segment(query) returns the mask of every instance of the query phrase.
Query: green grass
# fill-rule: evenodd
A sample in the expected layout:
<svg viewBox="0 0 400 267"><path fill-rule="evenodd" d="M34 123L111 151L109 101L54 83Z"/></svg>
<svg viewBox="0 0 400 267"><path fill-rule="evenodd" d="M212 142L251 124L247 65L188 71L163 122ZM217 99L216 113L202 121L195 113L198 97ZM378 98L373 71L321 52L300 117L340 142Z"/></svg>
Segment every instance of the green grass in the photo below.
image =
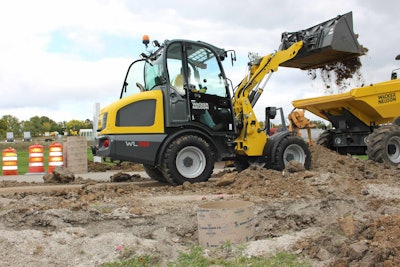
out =
<svg viewBox="0 0 400 267"><path fill-rule="evenodd" d="M368 156L366 155L354 155L352 156L361 160L368 160Z"/></svg>
<svg viewBox="0 0 400 267"><path fill-rule="evenodd" d="M311 267L312 265L304 260L301 256L285 252L278 253L268 258L260 257L248 257L242 254L243 249L239 249L231 244L230 246L223 246L211 252L215 256L209 256L205 255L203 248L198 246L192 246L188 252L181 252L176 260L167 263L167 267L185 267L189 266L194 267L222 266L229 267L241 267L245 266L260 267L279 267L283 266L288 267ZM120 261L102 264L102 267L136 267L159 266L166 266L155 257L147 255L143 255L139 256L135 256L129 259L124 259Z"/></svg>
<svg viewBox="0 0 400 267"><path fill-rule="evenodd" d="M25 174L28 172L29 162L29 155L28 151L17 151L18 163L18 174ZM45 155L44 158L46 162L45 161L44 166L47 166L48 162L46 159L47 159L47 155Z"/></svg>

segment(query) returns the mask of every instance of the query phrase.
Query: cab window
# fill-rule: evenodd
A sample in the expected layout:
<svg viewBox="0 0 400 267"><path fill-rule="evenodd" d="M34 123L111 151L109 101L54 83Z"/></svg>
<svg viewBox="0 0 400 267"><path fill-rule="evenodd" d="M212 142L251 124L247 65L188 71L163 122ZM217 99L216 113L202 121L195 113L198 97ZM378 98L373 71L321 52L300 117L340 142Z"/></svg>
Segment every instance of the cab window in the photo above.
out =
<svg viewBox="0 0 400 267"><path fill-rule="evenodd" d="M131 64L128 70L126 78L124 82L123 89L122 88L121 98L134 94L136 94L140 92L140 86L144 87L145 82L144 81L143 69L144 70L145 61L141 60L143 61L137 61Z"/></svg>
<svg viewBox="0 0 400 267"><path fill-rule="evenodd" d="M154 60L139 60L132 63L129 68L127 74L124 84L124 88L122 89L121 98L144 91L148 91L153 89L157 87L158 85L162 85L166 83L164 68L162 64L161 56Z"/></svg>
<svg viewBox="0 0 400 267"><path fill-rule="evenodd" d="M162 85L166 83L164 68L162 63L162 57L160 56L155 60L150 60L145 64L144 68L145 90L147 91L151 90L160 85Z"/></svg>
<svg viewBox="0 0 400 267"><path fill-rule="evenodd" d="M205 47L196 45L191 45L187 50L188 63L191 70L189 80L195 85L195 89L205 93L222 97L227 97L227 93L220 67L214 53L209 49Z"/></svg>

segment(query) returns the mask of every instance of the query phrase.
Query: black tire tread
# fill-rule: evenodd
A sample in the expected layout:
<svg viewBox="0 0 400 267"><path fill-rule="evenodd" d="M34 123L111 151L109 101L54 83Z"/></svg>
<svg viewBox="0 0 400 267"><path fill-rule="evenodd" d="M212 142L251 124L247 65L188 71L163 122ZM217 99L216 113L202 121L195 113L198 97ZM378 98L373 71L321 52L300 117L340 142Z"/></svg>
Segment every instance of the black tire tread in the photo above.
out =
<svg viewBox="0 0 400 267"><path fill-rule="evenodd" d="M201 145L207 147L210 154L210 158L211 158L210 162L206 162L208 166L201 175L201 178L186 179L190 182L194 182L207 181L211 175L213 171L215 162L213 150L206 141L202 138L198 136L194 135L183 135L170 142L163 156L162 164L162 169L163 175L167 182L171 183L173 185L183 184L183 182L187 180L183 177L180 177L180 174L176 173L174 169L169 166L168 162L171 158L175 158L176 155L174 155L176 147L178 147L183 143L196 143Z"/></svg>
<svg viewBox="0 0 400 267"><path fill-rule="evenodd" d="M311 165L311 152L306 142L301 138L297 136L289 135L288 135L280 141L277 147L274 160L272 164L268 164L266 167L270 169L281 171L285 169L284 161L283 157L285 149L292 144L296 144L303 148L306 158L304 164L305 169L310 169Z"/></svg>
<svg viewBox="0 0 400 267"><path fill-rule="evenodd" d="M389 164L390 165L396 165L392 162L390 162L386 154L387 148L387 144L388 138L395 135L400 136L400 126L392 124L394 125L388 125L382 126L376 129L368 136L367 147L366 153L369 159L376 162Z"/></svg>
<svg viewBox="0 0 400 267"><path fill-rule="evenodd" d="M319 136L316 142L316 144L320 145L327 148L332 149L332 134L329 130L322 132Z"/></svg>
<svg viewBox="0 0 400 267"><path fill-rule="evenodd" d="M143 166L144 170L149 177L154 180L156 180L160 182L167 182L167 181L164 176L161 170L158 169L153 166L145 164L143 164Z"/></svg>

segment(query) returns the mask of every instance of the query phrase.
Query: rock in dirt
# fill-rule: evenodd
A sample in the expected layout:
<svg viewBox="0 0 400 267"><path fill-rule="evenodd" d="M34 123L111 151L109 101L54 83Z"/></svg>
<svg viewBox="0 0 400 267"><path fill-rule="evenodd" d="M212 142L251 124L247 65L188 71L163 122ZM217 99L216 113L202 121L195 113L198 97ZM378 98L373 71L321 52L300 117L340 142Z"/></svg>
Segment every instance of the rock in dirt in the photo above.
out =
<svg viewBox="0 0 400 267"><path fill-rule="evenodd" d="M297 161L293 160L289 162L285 168L285 170L289 172L289 173L293 173L303 171L305 171L304 165L301 163Z"/></svg>
<svg viewBox="0 0 400 267"><path fill-rule="evenodd" d="M235 182L235 179L237 175L237 173L228 173L223 176L218 180L216 181L215 185L218 186L226 186L231 184Z"/></svg>
<svg viewBox="0 0 400 267"><path fill-rule="evenodd" d="M340 227L345 235L348 237L350 237L354 235L355 233L355 227L354 220L352 216L346 216L348 217L341 218L339 219L339 223Z"/></svg>
<svg viewBox="0 0 400 267"><path fill-rule="evenodd" d="M130 181L134 178L140 178L140 175L134 174L136 175L131 175L127 173L121 172L119 172L111 176L110 177L111 182L123 182Z"/></svg>
<svg viewBox="0 0 400 267"><path fill-rule="evenodd" d="M73 172L72 172L67 168L63 166L61 167L56 167L53 171L52 173L45 174L43 177L44 182L47 183L70 183L75 181L75 176Z"/></svg>

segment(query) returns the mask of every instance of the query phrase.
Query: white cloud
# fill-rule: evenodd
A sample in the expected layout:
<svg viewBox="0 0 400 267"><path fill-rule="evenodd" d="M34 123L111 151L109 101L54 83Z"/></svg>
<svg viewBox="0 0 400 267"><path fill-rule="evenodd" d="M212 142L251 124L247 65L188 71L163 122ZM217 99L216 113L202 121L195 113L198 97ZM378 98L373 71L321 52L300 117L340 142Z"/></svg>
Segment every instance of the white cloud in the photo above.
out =
<svg viewBox="0 0 400 267"><path fill-rule="evenodd" d="M227 73L236 85L243 77L248 51L257 52L261 55L273 52L280 45L280 34L284 31L296 31L313 25L349 11L353 11L354 29L360 35L359 42L369 48L368 54L362 58L364 78L368 84L389 79L391 70L397 66L394 57L398 54L397 13L400 7L400 1L346 0L330 1L290 0L277 2L261 0L247 1L213 1L209 0L175 1L84 0L55 1L49 0L16 0L1 2L0 7L0 31L2 35L0 42L0 89L4 96L0 100L0 116L9 114L24 120L34 116L47 116L56 121L92 118L93 104L99 101L103 107L118 98L126 68L135 55L142 53L140 39L143 34L149 34L151 38L161 41L165 39L182 38L206 41L227 49L236 49L238 60L233 68L227 66ZM291 100L323 94L321 84L311 81L304 72L281 67L271 80L258 104L257 111L263 116L263 106L285 106L285 112L291 111ZM64 36L65 44L55 43L57 34ZM124 40L137 43L121 45ZM55 45L65 45L53 51Z"/></svg>

